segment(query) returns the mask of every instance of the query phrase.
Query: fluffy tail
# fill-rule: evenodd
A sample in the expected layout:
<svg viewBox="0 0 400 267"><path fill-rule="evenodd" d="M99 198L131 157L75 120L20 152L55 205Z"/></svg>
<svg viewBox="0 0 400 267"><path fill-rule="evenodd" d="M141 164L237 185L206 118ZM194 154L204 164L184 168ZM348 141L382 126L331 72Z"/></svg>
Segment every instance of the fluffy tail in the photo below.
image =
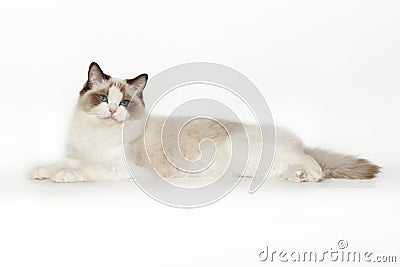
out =
<svg viewBox="0 0 400 267"><path fill-rule="evenodd" d="M318 162L322 169L324 174L324 178L336 178L359 179L369 179L375 177L380 171L380 167L376 165L365 159L359 158L354 156L331 152L325 150L319 149L306 149L305 152L310 155Z"/></svg>

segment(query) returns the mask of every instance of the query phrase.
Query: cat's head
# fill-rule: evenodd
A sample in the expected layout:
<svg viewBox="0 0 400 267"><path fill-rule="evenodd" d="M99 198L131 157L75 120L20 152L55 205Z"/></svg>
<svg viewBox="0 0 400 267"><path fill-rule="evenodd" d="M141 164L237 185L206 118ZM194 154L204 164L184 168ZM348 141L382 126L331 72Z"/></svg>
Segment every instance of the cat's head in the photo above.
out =
<svg viewBox="0 0 400 267"><path fill-rule="evenodd" d="M90 115L95 116L110 123L120 123L127 119L131 119L140 118L144 113L143 91L147 82L148 76L147 74L142 74L133 79L122 79L114 78L106 74L105 75L97 63L94 62L90 64L88 75L88 79L80 92L78 107L83 111Z"/></svg>

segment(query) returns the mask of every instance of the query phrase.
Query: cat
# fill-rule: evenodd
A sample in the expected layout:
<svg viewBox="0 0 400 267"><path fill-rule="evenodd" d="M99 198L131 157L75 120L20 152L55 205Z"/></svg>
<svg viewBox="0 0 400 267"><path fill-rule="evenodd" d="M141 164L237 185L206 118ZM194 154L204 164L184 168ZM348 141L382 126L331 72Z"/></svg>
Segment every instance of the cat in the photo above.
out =
<svg viewBox="0 0 400 267"><path fill-rule="evenodd" d="M183 177L188 176L217 177L223 174L229 159L229 153L228 135L224 128L212 121L204 119L196 120L185 126L179 136L180 151L187 160L197 160L201 155L199 144L206 137L211 137L216 146L218 153L214 162L204 172L190 173L186 172L170 162L164 152L161 142L161 128L166 118L155 116L145 125L147 115L143 94L148 78L148 74L142 74L133 79L118 79L105 74L97 63L93 62L89 65L88 78L80 92L78 102L74 111L68 137L67 150L67 157L63 160L48 166L35 168L32 175L32 179L49 179L55 182L77 182L126 179L131 177L124 155L133 162L136 169L135 173L144 176L157 174L162 177ZM304 146L298 138L287 130L277 127L275 131L275 153L268 177L281 178L297 182L316 182L329 178L365 179L376 177L381 168L365 159L320 149L315 149ZM259 139L255 126L245 125L249 133L249 163L245 171L231 174L252 177L258 163L255 159L257 155L256 149L259 145ZM236 123L227 122L233 128L242 126ZM129 125L129 130L123 134L123 125ZM147 139L145 147L142 143L145 135Z"/></svg>

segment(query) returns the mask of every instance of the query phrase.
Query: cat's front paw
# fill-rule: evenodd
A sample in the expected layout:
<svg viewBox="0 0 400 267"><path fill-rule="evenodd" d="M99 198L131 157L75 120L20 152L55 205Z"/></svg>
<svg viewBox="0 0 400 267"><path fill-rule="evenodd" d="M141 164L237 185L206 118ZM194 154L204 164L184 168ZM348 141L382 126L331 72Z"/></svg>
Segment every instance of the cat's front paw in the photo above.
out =
<svg viewBox="0 0 400 267"><path fill-rule="evenodd" d="M86 180L84 176L79 171L70 169L62 169L58 171L57 171L54 176L50 178L53 181L59 183L69 183L85 181Z"/></svg>
<svg viewBox="0 0 400 267"><path fill-rule="evenodd" d="M51 173L49 169L45 167L38 167L33 170L31 177L33 179L42 180L51 178L50 177Z"/></svg>

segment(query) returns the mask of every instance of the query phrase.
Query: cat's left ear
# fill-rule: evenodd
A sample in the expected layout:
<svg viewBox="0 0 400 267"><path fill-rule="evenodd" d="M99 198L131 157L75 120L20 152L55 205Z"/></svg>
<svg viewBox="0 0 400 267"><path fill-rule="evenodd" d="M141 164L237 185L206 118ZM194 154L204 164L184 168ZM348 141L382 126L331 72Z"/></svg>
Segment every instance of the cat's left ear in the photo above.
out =
<svg viewBox="0 0 400 267"><path fill-rule="evenodd" d="M126 81L139 97L143 96L142 95L142 93L147 83L148 77L148 75L146 74L142 74L132 79L127 79Z"/></svg>

